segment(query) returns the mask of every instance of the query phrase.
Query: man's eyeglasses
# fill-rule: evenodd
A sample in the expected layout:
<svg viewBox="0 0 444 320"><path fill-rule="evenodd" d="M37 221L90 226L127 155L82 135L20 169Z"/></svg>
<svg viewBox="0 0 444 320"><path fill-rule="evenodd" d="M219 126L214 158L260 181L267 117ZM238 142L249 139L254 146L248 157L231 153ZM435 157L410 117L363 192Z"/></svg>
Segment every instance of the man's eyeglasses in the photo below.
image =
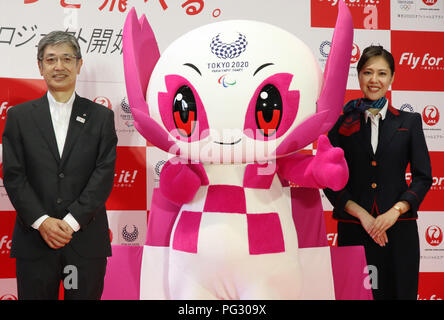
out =
<svg viewBox="0 0 444 320"><path fill-rule="evenodd" d="M68 66L72 65L77 61L77 57L73 55L68 54L64 54L66 55L58 56L53 55L45 57L44 58L40 60L43 61L46 65L51 66L56 65L59 60L59 58L63 65Z"/></svg>

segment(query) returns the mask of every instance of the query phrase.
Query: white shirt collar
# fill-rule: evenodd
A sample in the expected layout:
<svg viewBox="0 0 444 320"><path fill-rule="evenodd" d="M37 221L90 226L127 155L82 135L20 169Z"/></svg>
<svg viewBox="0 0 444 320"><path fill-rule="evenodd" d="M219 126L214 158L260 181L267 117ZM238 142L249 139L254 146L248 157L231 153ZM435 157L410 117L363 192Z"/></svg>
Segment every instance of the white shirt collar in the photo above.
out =
<svg viewBox="0 0 444 320"><path fill-rule="evenodd" d="M364 116L365 114L365 122L367 123L368 118L370 117L374 119L378 117L379 117L383 120L385 119L388 108L388 100L387 100L383 108L381 109L377 115L375 115L369 111L367 110L366 109Z"/></svg>
<svg viewBox="0 0 444 320"><path fill-rule="evenodd" d="M54 132L56 137L57 145L59 151L59 155L62 155L63 150L66 138L69 125L70 118L72 111L73 105L75 98L75 93L73 93L69 100L65 103L61 103L56 101L48 90L47 97L48 97L49 109L53 126Z"/></svg>
<svg viewBox="0 0 444 320"><path fill-rule="evenodd" d="M68 100L68 101L64 103L58 102L55 99L52 95L48 89L47 94L48 101L51 107L51 105L57 106L61 106L65 105L72 106L75 98L75 90L72 95Z"/></svg>

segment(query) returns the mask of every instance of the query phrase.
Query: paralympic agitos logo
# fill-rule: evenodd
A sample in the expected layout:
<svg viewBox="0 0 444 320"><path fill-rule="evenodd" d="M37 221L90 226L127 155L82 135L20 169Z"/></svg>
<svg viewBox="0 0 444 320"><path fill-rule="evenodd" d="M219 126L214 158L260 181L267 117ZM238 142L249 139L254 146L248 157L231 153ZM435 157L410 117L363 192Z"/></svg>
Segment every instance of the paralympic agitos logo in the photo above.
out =
<svg viewBox="0 0 444 320"><path fill-rule="evenodd" d="M230 80L229 75L225 74L218 79L218 83L222 85L222 86L226 88L230 86L234 86L236 84L236 80L231 79Z"/></svg>

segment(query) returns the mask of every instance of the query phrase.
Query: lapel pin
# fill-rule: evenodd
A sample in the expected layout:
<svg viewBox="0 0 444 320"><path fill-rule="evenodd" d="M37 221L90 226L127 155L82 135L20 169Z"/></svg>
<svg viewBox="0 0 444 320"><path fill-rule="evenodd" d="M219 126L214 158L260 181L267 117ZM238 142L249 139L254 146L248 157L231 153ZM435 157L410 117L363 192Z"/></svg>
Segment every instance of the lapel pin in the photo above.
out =
<svg viewBox="0 0 444 320"><path fill-rule="evenodd" d="M77 116L76 119L76 121L83 123L81 124L85 123L85 118L83 118L79 116Z"/></svg>

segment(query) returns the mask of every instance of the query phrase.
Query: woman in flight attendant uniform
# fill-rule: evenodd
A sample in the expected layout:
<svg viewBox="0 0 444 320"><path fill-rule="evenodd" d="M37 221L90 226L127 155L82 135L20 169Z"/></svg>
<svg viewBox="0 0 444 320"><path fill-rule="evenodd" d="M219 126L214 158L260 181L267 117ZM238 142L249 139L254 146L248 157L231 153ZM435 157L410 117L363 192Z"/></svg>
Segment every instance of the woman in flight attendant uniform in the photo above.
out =
<svg viewBox="0 0 444 320"><path fill-rule="evenodd" d="M334 207L333 216L338 222L338 246L363 245L369 267L369 276L374 299L417 299L419 269L419 240L416 220L419 206L432 184L431 165L428 151L422 128L422 120L420 114L401 111L392 107L385 96L394 79L394 59L390 52L379 46L370 46L364 50L357 67L359 83L364 98L349 101L344 107L342 115L328 135L332 145L343 149L349 169L349 181L344 189L337 191L324 189L325 194ZM404 176L409 163L412 178L409 186Z"/></svg>

